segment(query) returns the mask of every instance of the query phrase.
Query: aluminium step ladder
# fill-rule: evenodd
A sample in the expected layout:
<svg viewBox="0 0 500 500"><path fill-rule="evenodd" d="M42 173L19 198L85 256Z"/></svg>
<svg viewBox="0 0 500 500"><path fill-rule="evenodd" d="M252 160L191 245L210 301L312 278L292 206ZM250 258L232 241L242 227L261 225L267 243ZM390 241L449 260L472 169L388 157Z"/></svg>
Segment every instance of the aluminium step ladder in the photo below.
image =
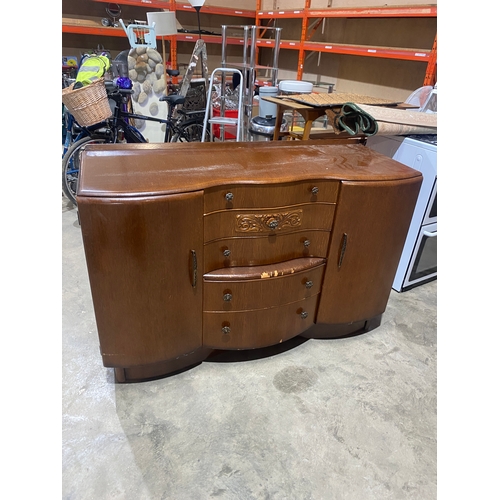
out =
<svg viewBox="0 0 500 500"><path fill-rule="evenodd" d="M236 127L236 142L242 141L243 133L242 127L243 103L242 91L243 83L243 74L237 69L229 68L225 68L217 68L213 70L209 82L207 93L206 107L203 127L202 138L201 142L205 142L208 127L210 124L210 141L213 141L214 136L213 131L213 124L220 124L220 140L225 141L225 126ZM227 73L239 74L240 82L238 86L238 108L237 118L225 116L225 77ZM221 74L221 101L220 116L216 117L213 116L213 108L211 96L215 78L218 72Z"/></svg>

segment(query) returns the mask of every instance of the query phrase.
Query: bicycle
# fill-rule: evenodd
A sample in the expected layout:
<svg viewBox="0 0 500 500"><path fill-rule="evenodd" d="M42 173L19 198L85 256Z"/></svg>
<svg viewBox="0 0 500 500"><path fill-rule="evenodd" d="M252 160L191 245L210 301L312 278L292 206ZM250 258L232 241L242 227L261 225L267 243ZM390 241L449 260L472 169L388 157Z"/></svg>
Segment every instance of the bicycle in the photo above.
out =
<svg viewBox="0 0 500 500"><path fill-rule="evenodd" d="M166 102L168 106L167 119L162 119L138 114L128 111L128 107L133 90L119 88L110 82L106 82L106 87L111 109L113 113L112 117L104 122L87 127L82 127L71 139L67 138L68 145L67 150L63 153L62 168L62 189L67 198L76 206L76 194L79 175L81 154L87 145L91 144L124 142L129 143L144 143L148 142L139 130L131 124L132 119L158 122L165 125L164 142L201 142L203 128L204 110L186 111L178 107L185 103L186 97L176 94L172 94L160 97L160 101Z"/></svg>

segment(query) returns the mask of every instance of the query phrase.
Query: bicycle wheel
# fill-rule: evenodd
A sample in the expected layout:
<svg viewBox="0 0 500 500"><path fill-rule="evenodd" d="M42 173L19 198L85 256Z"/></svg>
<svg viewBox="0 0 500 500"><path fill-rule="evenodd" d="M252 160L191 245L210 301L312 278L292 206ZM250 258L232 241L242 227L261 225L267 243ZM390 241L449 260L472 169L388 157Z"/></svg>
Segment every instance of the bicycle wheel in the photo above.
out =
<svg viewBox="0 0 500 500"><path fill-rule="evenodd" d="M64 156L62 162L62 188L65 195L75 206L77 205L76 198L80 166L80 157L81 153L88 144L94 144L107 142L103 137L85 137L72 144Z"/></svg>
<svg viewBox="0 0 500 500"><path fill-rule="evenodd" d="M187 121L179 127L178 131L174 134L170 142L201 142L203 131L203 124L195 120ZM207 136L205 140L208 141L208 129L205 136Z"/></svg>

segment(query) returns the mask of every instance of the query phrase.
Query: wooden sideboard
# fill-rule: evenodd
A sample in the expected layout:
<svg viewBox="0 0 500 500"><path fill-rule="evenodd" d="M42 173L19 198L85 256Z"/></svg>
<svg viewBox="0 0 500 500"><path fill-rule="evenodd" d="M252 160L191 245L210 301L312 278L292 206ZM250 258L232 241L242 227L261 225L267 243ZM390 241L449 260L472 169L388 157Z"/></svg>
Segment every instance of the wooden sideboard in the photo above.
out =
<svg viewBox="0 0 500 500"><path fill-rule="evenodd" d="M83 154L77 202L103 364L114 369L117 382L142 380L167 374L195 365L217 350L258 348L274 345L299 335L309 338L331 338L368 331L379 325L385 309L422 180L421 173L358 144L341 145L329 140L276 142L90 145Z"/></svg>

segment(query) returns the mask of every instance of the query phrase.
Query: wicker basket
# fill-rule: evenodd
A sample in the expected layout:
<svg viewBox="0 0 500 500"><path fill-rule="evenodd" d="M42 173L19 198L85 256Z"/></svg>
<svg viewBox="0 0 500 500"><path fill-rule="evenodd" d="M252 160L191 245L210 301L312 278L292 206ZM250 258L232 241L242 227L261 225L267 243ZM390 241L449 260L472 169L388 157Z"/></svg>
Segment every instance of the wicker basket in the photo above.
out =
<svg viewBox="0 0 500 500"><path fill-rule="evenodd" d="M112 116L112 112L109 104L103 77L90 84L75 90L73 90L74 83L69 87L62 90L62 102L74 117L79 125L86 127L103 121Z"/></svg>

